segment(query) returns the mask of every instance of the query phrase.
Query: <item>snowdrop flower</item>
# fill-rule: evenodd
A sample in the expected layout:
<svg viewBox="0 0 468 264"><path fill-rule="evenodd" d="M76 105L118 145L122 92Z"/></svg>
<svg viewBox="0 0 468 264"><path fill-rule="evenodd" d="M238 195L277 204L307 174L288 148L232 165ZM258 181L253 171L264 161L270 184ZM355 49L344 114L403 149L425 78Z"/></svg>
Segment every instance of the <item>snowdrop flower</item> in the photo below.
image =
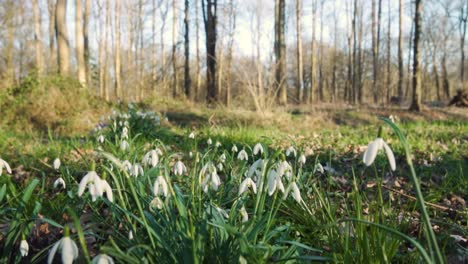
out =
<svg viewBox="0 0 468 264"><path fill-rule="evenodd" d="M159 160L159 156L156 150L152 150L148 152L144 155L144 156L142 161L143 165L150 165L153 167L154 167L158 164Z"/></svg>
<svg viewBox="0 0 468 264"><path fill-rule="evenodd" d="M229 216L225 210L219 207L215 207L215 208L219 214L221 214L224 218L228 219L229 217Z"/></svg>
<svg viewBox="0 0 468 264"><path fill-rule="evenodd" d="M102 190L102 191L106 193L106 195L107 199L111 202L113 202L113 194L112 189L108 183L105 179L102 179L100 182L100 187Z"/></svg>
<svg viewBox="0 0 468 264"><path fill-rule="evenodd" d="M153 193L155 196L159 196L162 195L165 197L169 196L168 195L168 185L164 177L162 176L158 176L154 183Z"/></svg>
<svg viewBox="0 0 468 264"><path fill-rule="evenodd" d="M286 172L291 172L292 170L292 168L290 164L286 161L283 161L279 163L277 167L277 172L279 176L283 176L284 175L288 173Z"/></svg>
<svg viewBox="0 0 468 264"><path fill-rule="evenodd" d="M220 162L224 163L226 160L226 155L223 153L219 158Z"/></svg>
<svg viewBox="0 0 468 264"><path fill-rule="evenodd" d="M132 167L132 169L130 173L132 176L137 177L144 174L143 168L137 163L135 163Z"/></svg>
<svg viewBox="0 0 468 264"><path fill-rule="evenodd" d="M5 168L9 174L12 174L12 171L8 163L4 160L0 158L0 176L2 173L3 168Z"/></svg>
<svg viewBox="0 0 468 264"><path fill-rule="evenodd" d="M244 160L248 161L248 155L247 153L243 148L238 154L237 158L240 160Z"/></svg>
<svg viewBox="0 0 468 264"><path fill-rule="evenodd" d="M241 184L239 188L239 196L241 195L250 187L255 194L257 193L257 187L254 181L249 177L250 178L246 178Z"/></svg>
<svg viewBox="0 0 468 264"><path fill-rule="evenodd" d="M109 256L105 254L99 254L93 258L91 263L94 264L114 264L114 263L113 259Z"/></svg>
<svg viewBox="0 0 468 264"><path fill-rule="evenodd" d="M134 239L133 234L134 233L130 230L128 234L128 238L129 240L133 240Z"/></svg>
<svg viewBox="0 0 468 264"><path fill-rule="evenodd" d="M284 195L283 199L285 200L288 196L292 189L293 192L292 195L295 200L299 203L300 203L302 199L301 196L300 191L296 183L297 182L294 182L290 184Z"/></svg>
<svg viewBox="0 0 468 264"><path fill-rule="evenodd" d="M20 249L19 247L21 255L23 257L24 257L28 255L29 250L29 246L26 240L24 238L22 241L21 239L20 245Z"/></svg>
<svg viewBox="0 0 468 264"><path fill-rule="evenodd" d="M74 262L72 261L78 257L78 248L75 242L68 236L67 232L65 232L65 236L54 245L49 253L47 261L48 264L52 263L56 252L60 249L62 253L61 258L63 264L70 264Z"/></svg>
<svg viewBox="0 0 468 264"><path fill-rule="evenodd" d="M242 222L246 222L250 219L249 218L248 214L244 206L242 206L242 207L239 211L242 217Z"/></svg>
<svg viewBox="0 0 468 264"><path fill-rule="evenodd" d="M210 137L207 141L207 144L210 145L212 144L212 140Z"/></svg>
<svg viewBox="0 0 468 264"><path fill-rule="evenodd" d="M53 184L53 187L56 188L60 185L64 188L62 189L66 189L66 184L64 180L62 179L64 178L59 177L61 178L56 179Z"/></svg>
<svg viewBox="0 0 468 264"><path fill-rule="evenodd" d="M217 164L217 167L219 171L223 171L223 162L222 164L221 162Z"/></svg>
<svg viewBox="0 0 468 264"><path fill-rule="evenodd" d="M129 144L126 140L122 140L120 146L121 150L125 151L130 147Z"/></svg>
<svg viewBox="0 0 468 264"><path fill-rule="evenodd" d="M101 180L100 178L95 171L90 171L84 176L80 182L78 190L78 196L81 197L84 192L85 189L89 182L89 189L92 194L93 199L95 195L100 196L102 196L103 191L101 188L101 183L100 185Z"/></svg>
<svg viewBox="0 0 468 264"><path fill-rule="evenodd" d="M294 157L296 157L297 153L294 147L292 146L290 146L286 151L286 156L290 156L290 154L293 154Z"/></svg>
<svg viewBox="0 0 468 264"><path fill-rule="evenodd" d="M102 144L103 142L104 144L105 138L102 134L98 136L97 141Z"/></svg>
<svg viewBox="0 0 468 264"><path fill-rule="evenodd" d="M260 151L260 154L263 154L263 146L259 143L258 143L254 146L253 153L255 155L257 155Z"/></svg>
<svg viewBox="0 0 468 264"><path fill-rule="evenodd" d="M303 165L306 163L306 158L304 154L300 154L302 155L299 157L299 163Z"/></svg>
<svg viewBox="0 0 468 264"><path fill-rule="evenodd" d="M374 161L376 157L379 150L384 149L390 164L391 170L395 171L396 167L395 159L394 155L392 151L386 142L381 138L377 138L377 139L369 143L369 144L364 154L363 158L363 162L364 162L366 166L370 166Z"/></svg>
<svg viewBox="0 0 468 264"><path fill-rule="evenodd" d="M216 171L216 169L215 168L212 172L207 174L205 178L201 184L202 188L205 193L208 192L208 189L210 185L213 190L217 191L219 186L221 185L221 182L219 177Z"/></svg>
<svg viewBox="0 0 468 264"><path fill-rule="evenodd" d="M191 132L188 137L191 139L194 139L195 137L195 136L194 132Z"/></svg>
<svg viewBox="0 0 468 264"><path fill-rule="evenodd" d="M182 175L187 172L187 168L186 167L181 161L177 161L174 166L173 169L175 175Z"/></svg>
<svg viewBox="0 0 468 264"><path fill-rule="evenodd" d="M238 149L236 145L234 144L232 147L231 151L234 152L238 152Z"/></svg>
<svg viewBox="0 0 468 264"><path fill-rule="evenodd" d="M221 147L221 143L218 141L216 141L215 146L216 147Z"/></svg>
<svg viewBox="0 0 468 264"><path fill-rule="evenodd" d="M284 186L282 182L280 174L279 174L273 169L272 169L269 174L268 181L268 192L269 196L272 196L274 193L276 189L278 189L282 191L284 193L285 191Z"/></svg>
<svg viewBox="0 0 468 264"><path fill-rule="evenodd" d="M162 200L158 197L156 197L151 201L150 206L150 207L154 209L158 209L161 210L163 208L164 204Z"/></svg>
<svg viewBox="0 0 468 264"><path fill-rule="evenodd" d="M130 173L132 169L133 165L127 160L126 160L122 162L122 166L126 171Z"/></svg>
<svg viewBox="0 0 468 264"><path fill-rule="evenodd" d="M316 167L316 171L317 170L322 174L324 174L325 170L325 168L320 164L322 163L317 163ZM325 167L327 167L327 171L329 170L328 166Z"/></svg>
<svg viewBox="0 0 468 264"><path fill-rule="evenodd" d="M252 165L249 169L248 173L247 174L248 177L252 177L254 174L258 177L260 176L262 168L263 168L263 161L264 160L260 159L258 160L252 164Z"/></svg>
<svg viewBox="0 0 468 264"><path fill-rule="evenodd" d="M121 136L122 139L128 139L128 129L127 127L123 127L122 133Z"/></svg>
<svg viewBox="0 0 468 264"><path fill-rule="evenodd" d="M56 158L53 163L53 167L56 171L57 170L60 168L61 162L59 158Z"/></svg>
<svg viewBox="0 0 468 264"><path fill-rule="evenodd" d="M160 150L162 149L156 148L155 147L155 152L160 156L164 155L162 154L164 153Z"/></svg>

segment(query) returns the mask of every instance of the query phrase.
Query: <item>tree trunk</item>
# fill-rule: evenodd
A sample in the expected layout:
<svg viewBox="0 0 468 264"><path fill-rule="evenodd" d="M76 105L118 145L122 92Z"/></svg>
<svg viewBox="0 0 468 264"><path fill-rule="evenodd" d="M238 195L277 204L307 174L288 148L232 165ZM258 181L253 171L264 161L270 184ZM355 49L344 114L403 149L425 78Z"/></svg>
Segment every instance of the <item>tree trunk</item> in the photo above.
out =
<svg viewBox="0 0 468 264"><path fill-rule="evenodd" d="M85 0L85 6L83 20L83 29L84 53L83 51L85 70L85 75L86 83L90 86L92 79L90 65L90 58L91 58L89 38L89 25L91 10L91 0ZM117 0L118 3L121 0Z"/></svg>
<svg viewBox="0 0 468 264"><path fill-rule="evenodd" d="M442 72L443 90L444 90L445 98L449 99L450 97L450 84L448 78L446 62L446 55L444 50L444 52L441 64Z"/></svg>
<svg viewBox="0 0 468 264"><path fill-rule="evenodd" d="M379 0L378 5L378 11L376 14L376 0L372 0L372 36L373 70L373 96L374 104L378 104L379 88L379 59L380 37L380 30L381 12L381 8L382 2L383 1Z"/></svg>
<svg viewBox="0 0 468 264"><path fill-rule="evenodd" d="M388 23L387 28L388 26L387 45L387 59L386 88L386 92L387 90L386 97L386 103L388 104L390 101L390 96L392 92L391 89L391 10L390 1L388 1Z"/></svg>
<svg viewBox="0 0 468 264"><path fill-rule="evenodd" d="M195 1L195 10L196 14L195 14L196 40L196 83L194 93L194 99L197 100L199 91L200 91L201 81L201 77L200 58L199 37L199 1Z"/></svg>
<svg viewBox="0 0 468 264"><path fill-rule="evenodd" d="M285 54L286 50L285 37L285 0L276 0L275 9L275 39L274 46L276 62L276 77L277 95L278 101L280 105L287 105L287 91L286 68L286 61Z"/></svg>
<svg viewBox="0 0 468 264"><path fill-rule="evenodd" d="M236 27L236 9L234 5L234 0L230 0L229 3L229 36L228 43L227 66L227 70L228 72L226 88L226 106L229 107L231 103L231 97L232 75L232 69L233 53L234 39L234 35Z"/></svg>
<svg viewBox="0 0 468 264"><path fill-rule="evenodd" d="M49 34L49 56L48 67L48 71L51 72L55 71L56 60L55 41L55 1L53 0L48 0L48 4L49 24L48 32Z"/></svg>
<svg viewBox="0 0 468 264"><path fill-rule="evenodd" d="M316 12L317 8L316 0L312 0L312 30L311 51L311 56L310 77L310 86L308 90L308 95L306 95L306 104L313 103L315 99L316 83L316 68L315 63L316 65L315 42L315 36L316 16Z"/></svg>
<svg viewBox="0 0 468 264"><path fill-rule="evenodd" d="M202 7L206 38L207 69L207 99L208 103L213 103L218 102L219 98L218 93L218 89L216 79L216 50L217 28L217 0L202 0Z"/></svg>
<svg viewBox="0 0 468 264"><path fill-rule="evenodd" d="M185 96L190 99L192 99L191 88L190 67L190 52L189 31L189 0L185 0L185 13L184 24L185 28L184 37L185 58L184 75L184 80Z"/></svg>
<svg viewBox="0 0 468 264"><path fill-rule="evenodd" d="M75 13L76 17L75 18L75 33L76 49L77 71L77 76L78 80L82 86L86 87L86 73L84 56L83 29L83 11L82 0L76 0Z"/></svg>
<svg viewBox="0 0 468 264"><path fill-rule="evenodd" d="M460 76L461 90L465 89L464 81L465 65L465 41L467 28L468 18L468 6L465 1L465 4L462 3L462 8L460 9L459 22L460 44L461 57L460 66Z"/></svg>
<svg viewBox="0 0 468 264"><path fill-rule="evenodd" d="M121 71L121 61L120 40L121 36L120 29L120 14L121 16L120 0L116 0L115 5L115 34L116 32L115 41L115 50L114 54L115 58L114 63L115 63L114 68L115 66L115 91L117 99L121 99L122 97Z"/></svg>
<svg viewBox="0 0 468 264"><path fill-rule="evenodd" d="M66 12L67 0L57 0L55 12L55 27L57 43L58 53L57 52L58 70L59 74L66 77L69 73L69 45L67 28L66 21Z"/></svg>
<svg viewBox="0 0 468 264"><path fill-rule="evenodd" d="M105 28L105 33L104 54L104 67L103 65L104 73L104 97L106 101L110 101L109 80L109 44L110 22L110 11L109 2L111 1L106 1L106 7Z"/></svg>
<svg viewBox="0 0 468 264"><path fill-rule="evenodd" d="M422 0L415 0L415 16L414 20L415 24L414 41L414 49L413 54L414 52L413 67L413 94L412 103L409 110L420 112L421 110L421 82L420 59L420 43L421 26Z"/></svg>
<svg viewBox="0 0 468 264"><path fill-rule="evenodd" d="M178 84L177 67L177 36L178 32L177 19L177 0L173 0L173 18L172 39L172 53L171 60L172 58L173 78L173 88L172 86L173 92L173 97L177 97L179 94Z"/></svg>
<svg viewBox="0 0 468 264"><path fill-rule="evenodd" d="M400 104L403 102L403 81L404 77L403 58L403 6L403 1L405 0L399 0L399 26L398 47L398 97Z"/></svg>
<svg viewBox="0 0 468 264"><path fill-rule="evenodd" d="M43 65L42 47L42 43L40 15L39 9L38 2L37 0L33 0L32 2L33 6L34 26L34 32L35 54L35 65L37 72L38 76L42 75L43 71L44 63Z"/></svg>
<svg viewBox="0 0 468 264"><path fill-rule="evenodd" d="M303 99L304 86L303 75L303 62L302 39L302 31L301 27L302 19L301 21L302 13L302 1L300 0L296 0L296 11L297 37L296 35L297 41L297 48L296 46L297 52L297 99L298 103L302 103Z"/></svg>

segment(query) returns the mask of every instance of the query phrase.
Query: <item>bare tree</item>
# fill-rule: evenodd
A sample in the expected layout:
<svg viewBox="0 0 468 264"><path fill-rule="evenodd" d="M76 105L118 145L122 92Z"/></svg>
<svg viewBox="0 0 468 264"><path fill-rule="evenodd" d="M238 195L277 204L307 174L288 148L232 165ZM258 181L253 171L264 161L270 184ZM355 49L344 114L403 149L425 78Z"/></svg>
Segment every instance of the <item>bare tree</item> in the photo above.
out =
<svg viewBox="0 0 468 264"><path fill-rule="evenodd" d="M231 98L232 76L232 68L233 56L234 36L236 28L236 7L234 3L234 0L230 0L229 3L229 9L228 32L228 43L227 68L228 72L226 88L226 99L225 97L226 106L230 106L231 102Z"/></svg>
<svg viewBox="0 0 468 264"><path fill-rule="evenodd" d="M378 11L376 14L376 0L372 0L372 37L373 71L373 94L374 104L378 104L379 82L379 58L380 36L380 30L381 10L382 0L379 0L378 5Z"/></svg>
<svg viewBox="0 0 468 264"><path fill-rule="evenodd" d="M422 0L415 0L415 15L414 22L415 24L414 41L413 75L413 96L411 105L410 110L419 112L421 109L421 80L420 57L420 44L421 24Z"/></svg>
<svg viewBox="0 0 468 264"><path fill-rule="evenodd" d="M184 81L185 95L187 98L191 98L192 94L191 93L191 87L190 66L190 51L189 30L189 0L185 0L184 4L185 10L184 24L185 28L184 37L184 46L185 50L184 52L185 56L184 75Z"/></svg>
<svg viewBox="0 0 468 264"><path fill-rule="evenodd" d="M217 7L218 5L217 0L202 0L202 10L205 28L206 40L207 68L207 99L208 103L213 103L219 100L218 95L219 93L216 80L216 51L217 29Z"/></svg>
<svg viewBox="0 0 468 264"><path fill-rule="evenodd" d="M287 105L287 99L286 74L286 58L285 29L285 0L276 0L275 5L275 33L274 50L276 61L276 76L277 96L279 104L283 105Z"/></svg>
<svg viewBox="0 0 468 264"><path fill-rule="evenodd" d="M32 2L33 6L34 24L34 31L35 53L35 65L38 75L40 75L43 73L43 69L44 65L42 51L42 41L40 13L39 9L38 2L37 0L33 0Z"/></svg>
<svg viewBox="0 0 468 264"><path fill-rule="evenodd" d="M316 84L316 56L315 52L316 48L315 37L316 29L315 31L316 24L317 8L317 4L316 0L312 0L312 32L311 49L310 76L310 85L308 89L306 91L306 103L310 103L314 102L315 98Z"/></svg>
<svg viewBox="0 0 468 264"><path fill-rule="evenodd" d="M84 56L83 23L83 11L82 0L76 0L75 11L75 32L76 50L77 70L77 74L78 80L82 86L86 86L86 73Z"/></svg>
<svg viewBox="0 0 468 264"><path fill-rule="evenodd" d="M83 20L83 36L84 52L83 52L85 68L86 82L87 80L88 86L91 82L91 77L90 60L91 54L90 50L89 29L89 25L91 9L91 0L85 0L85 4ZM121 0L117 0L118 3Z"/></svg>
<svg viewBox="0 0 468 264"><path fill-rule="evenodd" d="M57 43L57 47L58 53L57 52L58 67L58 71L60 75L69 75L69 44L67 27L66 20L66 12L67 0L57 0L55 12L55 27Z"/></svg>
<svg viewBox="0 0 468 264"><path fill-rule="evenodd" d="M404 9L403 11L404 5L403 4L404 0L399 0L399 26L398 47L398 97L400 104L402 103L403 99L403 81L404 77L403 58L403 15Z"/></svg>
<svg viewBox="0 0 468 264"><path fill-rule="evenodd" d="M195 101L198 97L198 94L200 90L201 82L201 74L200 59L199 38L199 1L195 1L195 13L196 11L195 17L196 37L196 83L194 93L194 97Z"/></svg>
<svg viewBox="0 0 468 264"><path fill-rule="evenodd" d="M55 34L56 36L55 27L55 0L48 0L48 4L49 22L49 71L52 72L52 68L56 61L55 40Z"/></svg>
<svg viewBox="0 0 468 264"><path fill-rule="evenodd" d="M301 21L302 15L302 1L300 0L296 0L296 23L297 28L296 32L297 56L297 72L298 70L297 77L297 100L300 104L303 100L304 85L303 76L303 63L302 40L302 31L301 27L302 19Z"/></svg>
<svg viewBox="0 0 468 264"><path fill-rule="evenodd" d="M120 40L121 36L120 29L120 14L121 16L120 0L116 0L115 3L115 19L114 23L116 36L115 37L115 50L114 54L115 58L114 60L115 66L114 64L115 72L115 89L116 97L121 100L122 94L121 73L121 53Z"/></svg>
<svg viewBox="0 0 468 264"><path fill-rule="evenodd" d="M177 67L177 40L178 36L177 13L177 0L173 0L173 18L172 39L172 53L171 60L172 58L173 76L173 97L177 97L179 94L178 84Z"/></svg>
<svg viewBox="0 0 468 264"><path fill-rule="evenodd" d="M467 29L468 17L468 4L464 0L460 1L461 6L459 9L459 25L458 25L460 37L460 50L461 54L460 63L460 78L461 88L464 89L465 87L464 83L465 63L465 51L464 53L465 45L465 41Z"/></svg>

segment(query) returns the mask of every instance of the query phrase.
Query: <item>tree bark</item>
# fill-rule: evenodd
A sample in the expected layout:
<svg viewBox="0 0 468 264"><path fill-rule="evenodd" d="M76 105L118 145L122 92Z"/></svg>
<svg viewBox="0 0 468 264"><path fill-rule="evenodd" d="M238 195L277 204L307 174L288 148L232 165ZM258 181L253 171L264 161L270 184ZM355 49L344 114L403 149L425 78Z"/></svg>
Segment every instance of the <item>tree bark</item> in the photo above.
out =
<svg viewBox="0 0 468 264"><path fill-rule="evenodd" d="M465 51L464 53L465 45L465 41L467 28L468 18L468 5L462 3L462 6L460 10L459 21L460 44L461 57L460 66L460 77L461 89L465 89L464 81L465 65Z"/></svg>
<svg viewBox="0 0 468 264"><path fill-rule="evenodd" d="M285 58L286 54L285 33L285 0L276 0L275 9L275 39L274 46L276 62L276 77L277 95L278 101L280 105L287 105L287 91L286 68L286 62Z"/></svg>
<svg viewBox="0 0 468 264"><path fill-rule="evenodd" d="M55 34L56 36L55 27L55 1L53 0L48 0L48 4L49 22L49 63L48 61L49 66L48 71L52 73L53 65L56 65L56 61L55 40Z"/></svg>
<svg viewBox="0 0 468 264"><path fill-rule="evenodd" d="M39 8L37 0L33 0L32 2L33 6L34 26L34 32L35 54L35 65L37 72L38 76L42 75L43 71L44 64L43 62L42 47L42 43L41 24Z"/></svg>
<svg viewBox="0 0 468 264"><path fill-rule="evenodd" d="M114 68L115 66L115 91L117 99L121 99L122 97L121 71L121 61L120 40L121 36L120 29L120 14L121 16L120 0L116 0L115 3L115 34L116 32L115 41L115 50L114 54L115 58L114 63L115 63Z"/></svg>
<svg viewBox="0 0 468 264"><path fill-rule="evenodd" d="M420 59L420 46L421 22L422 4L422 0L415 0L415 16L414 21L415 25L414 40L414 49L413 54L414 52L413 67L413 96L411 105L410 110L419 112L421 109L421 82Z"/></svg>
<svg viewBox="0 0 468 264"><path fill-rule="evenodd" d="M296 0L296 17L297 21L296 22L297 26L296 35L297 43L296 41L297 47L296 46L297 52L297 99L298 103L302 103L303 99L304 88L303 73L303 62L302 39L302 30L301 26L302 20L301 21L302 13L302 1L300 0Z"/></svg>
<svg viewBox="0 0 468 264"><path fill-rule="evenodd" d="M195 10L196 14L195 15L196 39L196 83L194 93L194 99L197 100L199 91L200 91L201 81L201 75L200 58L199 37L199 1L195 1Z"/></svg>
<svg viewBox="0 0 468 264"><path fill-rule="evenodd" d="M207 99L208 103L214 103L219 101L218 89L216 79L216 50L217 28L217 0L202 0L202 10L205 28L206 40L207 68Z"/></svg>
<svg viewBox="0 0 468 264"><path fill-rule="evenodd" d="M83 51L85 70L86 81L89 87L91 83L92 78L91 74L90 63L91 54L90 50L89 29L89 25L91 10L91 0L85 0L85 6L83 20L83 35L84 53ZM118 2L121 0L115 0Z"/></svg>
<svg viewBox="0 0 468 264"><path fill-rule="evenodd" d="M173 92L173 97L177 97L179 94L178 84L177 67L177 36L178 32L177 19L177 0L173 0L173 18L172 39L172 57L173 79L173 88L172 86Z"/></svg>
<svg viewBox="0 0 468 264"><path fill-rule="evenodd" d="M57 43L57 47L58 53L57 52L58 70L59 74L66 77L69 73L69 44L67 27L66 22L66 12L67 0L57 0L55 12L55 27Z"/></svg>
<svg viewBox="0 0 468 264"><path fill-rule="evenodd" d="M311 50L311 54L310 75L310 85L309 89L307 89L308 94L306 96L306 103L308 104L313 103L315 99L316 83L316 59L315 48L316 50L315 43L315 32L316 23L317 7L316 0L312 0L312 31Z"/></svg>
<svg viewBox="0 0 468 264"><path fill-rule="evenodd" d="M75 13L75 33L76 49L77 71L77 76L78 80L82 86L86 87L86 73L84 55L84 42L83 38L84 34L83 27L83 11L82 0L76 0Z"/></svg>
<svg viewBox="0 0 468 264"><path fill-rule="evenodd" d="M404 8L403 1L405 0L399 0L399 26L398 47L398 96L400 104L403 102L403 81L404 77L403 58L403 14L404 10L402 9Z"/></svg>
<svg viewBox="0 0 468 264"><path fill-rule="evenodd" d="M185 8L185 13L184 24L185 28L184 37L184 46L185 50L184 52L185 56L184 77L184 82L185 94L186 98L192 99L191 87L190 66L190 51L189 30L189 0L185 0L184 4Z"/></svg>

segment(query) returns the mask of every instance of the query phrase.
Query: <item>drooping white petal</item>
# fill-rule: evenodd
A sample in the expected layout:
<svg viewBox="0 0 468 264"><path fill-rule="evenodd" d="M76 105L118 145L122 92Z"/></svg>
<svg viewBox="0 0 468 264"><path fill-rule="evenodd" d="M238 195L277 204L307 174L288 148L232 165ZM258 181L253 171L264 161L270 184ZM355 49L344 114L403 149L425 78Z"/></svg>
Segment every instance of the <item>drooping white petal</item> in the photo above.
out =
<svg viewBox="0 0 468 264"><path fill-rule="evenodd" d="M154 183L153 194L156 196L162 195L165 197L169 196L168 195L168 186L166 181L164 177L162 176L158 176Z"/></svg>
<svg viewBox="0 0 468 264"><path fill-rule="evenodd" d="M257 153L263 154L263 146L259 143L258 143L254 146L253 153L255 155L259 154Z"/></svg>
<svg viewBox="0 0 468 264"><path fill-rule="evenodd" d="M62 189L66 189L66 184L64 180L62 179L64 178L59 177L61 178L56 179L53 184L53 187L56 188L60 185L64 188Z"/></svg>
<svg viewBox="0 0 468 264"><path fill-rule="evenodd" d="M238 149L236 145L234 144L232 147L231 151L234 152L238 152Z"/></svg>
<svg viewBox="0 0 468 264"><path fill-rule="evenodd" d="M212 171L211 178L211 185L213 189L213 190L217 191L219 186L221 185L221 181L216 171L214 171L213 173Z"/></svg>
<svg viewBox="0 0 468 264"><path fill-rule="evenodd" d="M194 132L191 132L188 137L191 139L194 139L195 137L195 136Z"/></svg>
<svg viewBox="0 0 468 264"><path fill-rule="evenodd" d="M294 147L292 146L290 146L286 151L286 156L290 156L292 153L294 157L298 154L297 153Z"/></svg>
<svg viewBox="0 0 468 264"><path fill-rule="evenodd" d="M22 257L24 257L28 255L29 250L29 246L26 240L22 239L24 240L21 240L20 245L20 252Z"/></svg>
<svg viewBox="0 0 468 264"><path fill-rule="evenodd" d="M53 167L56 171L57 170L60 168L61 162L59 158L56 158L53 163Z"/></svg>
<svg viewBox="0 0 468 264"><path fill-rule="evenodd" d="M54 244L54 245L49 252L47 262L49 264L51 264L57 251L59 247L62 242L62 239L60 240Z"/></svg>
<svg viewBox="0 0 468 264"><path fill-rule="evenodd" d="M129 148L129 144L126 140L122 140L120 146L121 150L125 151Z"/></svg>
<svg viewBox="0 0 468 264"><path fill-rule="evenodd" d="M113 258L105 254L99 254L93 258L91 263L94 264L114 264Z"/></svg>
<svg viewBox="0 0 468 264"><path fill-rule="evenodd" d="M113 194L112 189L106 180L101 180L100 185L101 185L101 189L106 193L107 199L111 202L113 202Z"/></svg>
<svg viewBox="0 0 468 264"><path fill-rule="evenodd" d="M186 172L186 168L184 164L180 161L177 161L174 166L174 174L177 175L182 175Z"/></svg>
<svg viewBox="0 0 468 264"><path fill-rule="evenodd" d="M250 187L255 194L256 194L257 190L257 187L254 181L250 178L246 178L241 184L239 188L239 196L241 195Z"/></svg>
<svg viewBox="0 0 468 264"><path fill-rule="evenodd" d="M128 238L129 240L133 240L134 236L133 238L133 232L130 230L128 234Z"/></svg>
<svg viewBox="0 0 468 264"><path fill-rule="evenodd" d="M261 170L263 166L263 161L264 160L260 159L258 160L252 164L252 165L249 169L248 174L247 172L247 177L251 177L253 176L255 172L260 171L261 171Z"/></svg>
<svg viewBox="0 0 468 264"><path fill-rule="evenodd" d="M275 170L271 170L269 174L268 181L268 192L269 196L273 195L274 191L275 192L277 185L277 179L276 181L277 176L277 172Z"/></svg>
<svg viewBox="0 0 468 264"><path fill-rule="evenodd" d="M396 165L395 158L393 152L390 147L389 147L387 143L383 142L383 148L385 149L386 155L390 164L391 170L394 171L396 170Z"/></svg>
<svg viewBox="0 0 468 264"><path fill-rule="evenodd" d="M151 201L150 206L153 208L162 209L164 205L163 201L158 197L156 197Z"/></svg>
<svg viewBox="0 0 468 264"><path fill-rule="evenodd" d="M210 145L212 144L212 140L210 137L207 141L207 144Z"/></svg>
<svg viewBox="0 0 468 264"><path fill-rule="evenodd" d="M62 263L65 264L72 264L74 259L78 258L78 248L75 242L69 237L63 237L62 240L61 244L62 258Z"/></svg>
<svg viewBox="0 0 468 264"><path fill-rule="evenodd" d="M281 191L283 194L285 191L285 189L280 176L278 174L276 177L276 185L277 189Z"/></svg>
<svg viewBox="0 0 468 264"><path fill-rule="evenodd" d="M240 160L244 160L248 161L248 155L247 153L243 148L238 154L237 158Z"/></svg>
<svg viewBox="0 0 468 264"><path fill-rule="evenodd" d="M239 211L242 217L242 222L246 222L250 219L249 218L248 214L244 206L242 206L242 207Z"/></svg>
<svg viewBox="0 0 468 264"><path fill-rule="evenodd" d="M364 154L363 158L363 162L364 162L366 166L370 166L374 161L378 152L379 148L379 143L378 139L374 141L370 142Z"/></svg>
<svg viewBox="0 0 468 264"><path fill-rule="evenodd" d="M300 193L300 191L295 181L291 184L292 188L291 186L293 192L292 194L294 199L299 203L300 203L302 199Z"/></svg>
<svg viewBox="0 0 468 264"><path fill-rule="evenodd" d="M78 190L78 196L82 196L83 193L86 187L89 182L95 182L97 178L99 180L100 180L98 175L94 171L90 171L84 176L80 182Z"/></svg>
<svg viewBox="0 0 468 264"><path fill-rule="evenodd" d="M6 168L7 172L10 174L12 174L12 171L9 165L5 160L1 159L0 160L0 174L1 176L3 167Z"/></svg>
<svg viewBox="0 0 468 264"><path fill-rule="evenodd" d="M306 157L303 153L299 158L299 164L300 162L303 166L306 162Z"/></svg>

